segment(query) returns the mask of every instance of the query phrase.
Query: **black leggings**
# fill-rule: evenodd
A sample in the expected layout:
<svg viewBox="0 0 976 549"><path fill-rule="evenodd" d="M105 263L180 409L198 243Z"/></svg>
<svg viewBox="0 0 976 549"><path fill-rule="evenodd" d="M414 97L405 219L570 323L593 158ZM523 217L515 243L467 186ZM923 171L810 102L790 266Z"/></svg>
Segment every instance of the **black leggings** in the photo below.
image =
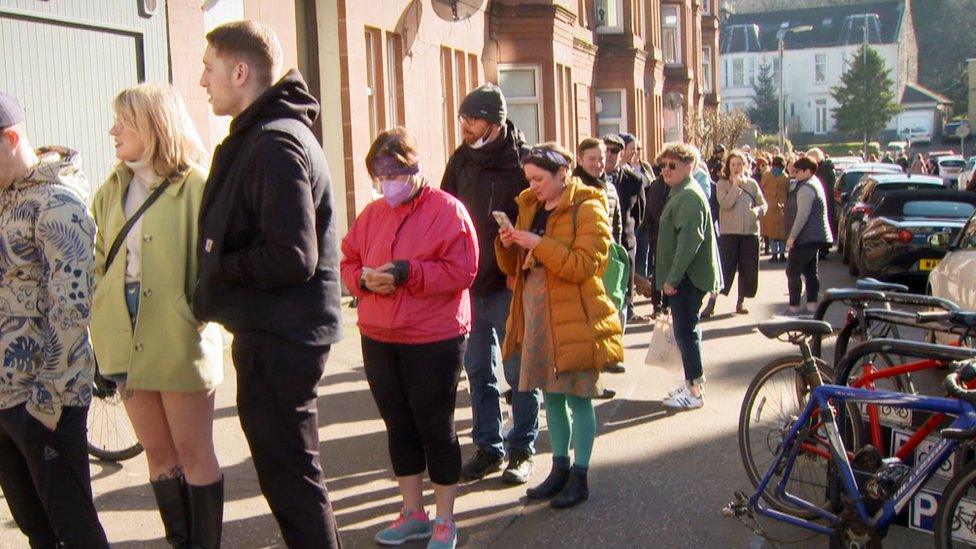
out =
<svg viewBox="0 0 976 549"><path fill-rule="evenodd" d="M786 270L788 282L789 300L790 306L795 307L800 305L802 285L800 277L802 275L806 283L806 303L817 303L820 286L818 271L818 253L824 244L815 242L794 245L789 254Z"/></svg>
<svg viewBox="0 0 976 549"><path fill-rule="evenodd" d="M431 482L440 485L454 485L460 480L461 454L454 422L457 389L467 340L463 336L426 344L406 344L384 343L362 335L362 347L365 371L370 389L388 431L389 453L395 476L401 477L419 474L427 469Z"/></svg>

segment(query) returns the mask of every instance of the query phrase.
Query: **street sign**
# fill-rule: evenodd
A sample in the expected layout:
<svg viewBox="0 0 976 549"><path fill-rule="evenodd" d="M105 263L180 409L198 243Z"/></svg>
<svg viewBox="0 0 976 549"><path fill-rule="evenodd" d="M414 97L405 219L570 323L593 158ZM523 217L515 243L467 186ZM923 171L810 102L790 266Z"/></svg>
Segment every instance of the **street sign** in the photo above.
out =
<svg viewBox="0 0 976 549"><path fill-rule="evenodd" d="M971 126L968 121L962 121L956 129L956 138L964 139L970 135L972 130Z"/></svg>

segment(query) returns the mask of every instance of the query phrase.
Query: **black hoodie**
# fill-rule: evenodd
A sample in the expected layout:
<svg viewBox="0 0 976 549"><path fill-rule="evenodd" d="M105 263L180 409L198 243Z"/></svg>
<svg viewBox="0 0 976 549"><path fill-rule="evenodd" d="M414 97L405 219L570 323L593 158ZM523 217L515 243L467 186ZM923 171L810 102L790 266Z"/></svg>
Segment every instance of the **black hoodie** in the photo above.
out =
<svg viewBox="0 0 976 549"><path fill-rule="evenodd" d="M528 152L523 136L510 120L506 122L498 138L479 149L474 149L465 144L460 145L448 161L440 188L459 199L465 206L475 226L478 236L480 251L478 272L471 291L474 296L485 296L506 288L505 276L498 267L494 249L494 239L498 232L498 226L491 211L504 211L515 224L518 209L514 199L528 186L519 159Z"/></svg>
<svg viewBox="0 0 976 549"><path fill-rule="evenodd" d="M310 129L319 112L319 104L309 92L301 75L293 69L232 120L228 137L216 148L201 207L199 248L200 278L193 300L193 311L199 319L222 323L231 333L282 339L292 344L320 346L332 344L341 338L339 262L331 183L324 153Z"/></svg>

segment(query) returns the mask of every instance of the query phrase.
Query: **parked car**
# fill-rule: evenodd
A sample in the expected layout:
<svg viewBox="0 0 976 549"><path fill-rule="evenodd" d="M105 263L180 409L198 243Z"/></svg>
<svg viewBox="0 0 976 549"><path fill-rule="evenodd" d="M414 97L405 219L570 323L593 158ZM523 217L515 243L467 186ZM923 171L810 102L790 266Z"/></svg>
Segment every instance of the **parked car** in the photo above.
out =
<svg viewBox="0 0 976 549"><path fill-rule="evenodd" d="M971 156L967 161L959 179L959 186L961 190L973 191L976 190L969 185L974 181L974 175L976 175L976 156Z"/></svg>
<svg viewBox="0 0 976 549"><path fill-rule="evenodd" d="M902 173L901 168L897 165L885 163L860 163L850 165L839 175L833 191L833 199L835 203L835 210L837 219L839 219L841 211L850 199L851 192L863 176L871 174L888 173Z"/></svg>
<svg viewBox="0 0 976 549"><path fill-rule="evenodd" d="M911 145L922 143L931 143L932 137L931 131L918 126L914 127L910 127L902 128L899 132L899 136Z"/></svg>
<svg viewBox="0 0 976 549"><path fill-rule="evenodd" d="M830 157L833 163L836 176L839 178L844 171L854 165L864 163L864 159L859 156L841 156L837 157Z"/></svg>
<svg viewBox="0 0 976 549"><path fill-rule="evenodd" d="M935 239L949 244L948 249L943 259L929 274L927 288L927 293L932 295L950 300L965 310L976 310L976 213L974 213L953 240L944 235ZM947 343L948 339L939 342Z"/></svg>
<svg viewBox="0 0 976 549"><path fill-rule="evenodd" d="M948 244L961 230L976 209L976 195L959 191L918 189L906 191L889 192L878 202L871 216L864 221L860 237L859 253L852 259L861 275L885 279L904 278L925 280L946 254Z"/></svg>
<svg viewBox="0 0 976 549"><path fill-rule="evenodd" d="M860 244L860 231L864 222L872 216L875 208L885 194L898 191L924 189L945 190L941 177L900 173L882 173L865 176L851 195L851 199L839 219L837 237L843 262L849 265L849 270L852 275L858 275L858 266L854 259L858 256Z"/></svg>
<svg viewBox="0 0 976 549"><path fill-rule="evenodd" d="M961 174L966 165L966 161L962 156L956 155L950 156L941 156L937 158L938 174L944 181L947 188L952 189L958 189Z"/></svg>

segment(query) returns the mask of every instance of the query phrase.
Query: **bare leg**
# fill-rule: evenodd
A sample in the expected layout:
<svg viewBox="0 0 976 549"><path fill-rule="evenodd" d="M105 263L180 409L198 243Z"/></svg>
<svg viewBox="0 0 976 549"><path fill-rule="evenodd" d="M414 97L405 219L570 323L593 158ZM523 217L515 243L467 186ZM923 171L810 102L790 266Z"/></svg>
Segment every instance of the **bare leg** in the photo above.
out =
<svg viewBox="0 0 976 549"><path fill-rule="evenodd" d="M457 490L457 485L445 485L433 484L435 496L436 508L437 516L443 520L453 522L454 510L454 506Z"/></svg>
<svg viewBox="0 0 976 549"><path fill-rule="evenodd" d="M404 508L408 514L419 513L423 513L424 509L422 497L422 486L423 478L422 474L398 477L397 478L400 492L404 502Z"/></svg>
<svg viewBox="0 0 976 549"><path fill-rule="evenodd" d="M215 390L208 391L178 392L161 392L162 403L174 446L184 470L184 474L188 483L195 486L203 486L215 483L221 478L221 471L216 457L213 440L213 415Z"/></svg>
<svg viewBox="0 0 976 549"><path fill-rule="evenodd" d="M159 481L182 476L182 465L171 435L160 392L153 391L133 390L123 389L126 409L138 439L145 450L151 481Z"/></svg>

